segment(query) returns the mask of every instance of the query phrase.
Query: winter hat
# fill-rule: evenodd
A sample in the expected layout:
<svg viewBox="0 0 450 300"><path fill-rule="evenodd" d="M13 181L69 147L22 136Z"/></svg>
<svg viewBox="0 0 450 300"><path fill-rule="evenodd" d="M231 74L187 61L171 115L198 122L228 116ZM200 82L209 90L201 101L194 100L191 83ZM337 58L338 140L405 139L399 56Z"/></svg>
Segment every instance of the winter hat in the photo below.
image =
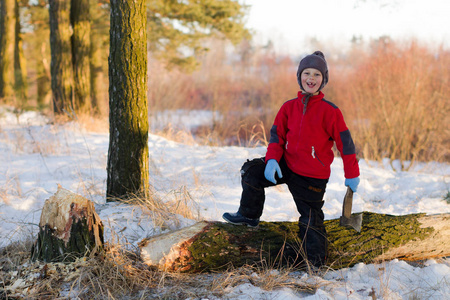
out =
<svg viewBox="0 0 450 300"><path fill-rule="evenodd" d="M322 84L319 89L319 91L327 84L328 80L328 72L327 63L325 59L324 54L320 51L315 51L314 53L303 58L300 62L297 73L297 79L301 89L304 90L301 83L301 74L303 70L309 68L313 68L318 70L322 73L323 79Z"/></svg>

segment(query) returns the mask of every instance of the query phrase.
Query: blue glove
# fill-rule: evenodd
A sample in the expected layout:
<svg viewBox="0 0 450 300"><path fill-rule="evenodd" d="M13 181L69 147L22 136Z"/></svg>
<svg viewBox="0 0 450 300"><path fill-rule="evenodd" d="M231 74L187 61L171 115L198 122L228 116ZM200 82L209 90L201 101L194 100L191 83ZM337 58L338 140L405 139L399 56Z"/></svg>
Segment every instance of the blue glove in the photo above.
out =
<svg viewBox="0 0 450 300"><path fill-rule="evenodd" d="M283 178L282 173L278 163L277 160L273 159L269 159L266 165L264 173L266 179L271 182L275 184L277 184L276 180L275 179L275 172L277 173L279 178Z"/></svg>
<svg viewBox="0 0 450 300"><path fill-rule="evenodd" d="M360 178L358 177L354 177L356 178L345 179L345 186L346 186L350 187L353 192L356 192L357 190L357 188L360 182Z"/></svg>

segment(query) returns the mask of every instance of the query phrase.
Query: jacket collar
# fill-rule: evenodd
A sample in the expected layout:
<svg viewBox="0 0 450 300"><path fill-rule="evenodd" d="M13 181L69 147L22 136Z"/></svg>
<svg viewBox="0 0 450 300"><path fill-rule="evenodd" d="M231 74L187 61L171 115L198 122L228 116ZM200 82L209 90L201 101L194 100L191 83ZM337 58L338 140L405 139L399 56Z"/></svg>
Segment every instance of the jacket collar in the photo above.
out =
<svg viewBox="0 0 450 300"><path fill-rule="evenodd" d="M301 101L303 105L303 115L305 115L307 108L308 104L311 102L316 102L321 100L324 96L324 95L320 90L319 93L320 94L314 95L307 93L302 93L300 90L298 93L298 99L301 99Z"/></svg>
<svg viewBox="0 0 450 300"><path fill-rule="evenodd" d="M322 91L319 91L319 94L315 95L311 95L309 98L309 102L314 101L322 100L324 97L324 93L323 95ZM302 91L298 91L298 98L299 100L303 100L308 94L304 94ZM302 102L303 104L303 101Z"/></svg>

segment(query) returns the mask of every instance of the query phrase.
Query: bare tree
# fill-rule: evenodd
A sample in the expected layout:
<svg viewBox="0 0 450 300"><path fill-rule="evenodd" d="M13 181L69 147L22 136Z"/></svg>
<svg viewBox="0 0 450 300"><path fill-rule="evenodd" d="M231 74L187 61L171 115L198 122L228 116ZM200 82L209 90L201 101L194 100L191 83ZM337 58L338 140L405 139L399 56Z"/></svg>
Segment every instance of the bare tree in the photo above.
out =
<svg viewBox="0 0 450 300"><path fill-rule="evenodd" d="M109 15L110 11L109 7L102 6L98 5L100 1L91 1L90 10L91 29L90 32L90 51L89 60L90 64L91 98L91 103L94 114L103 114L106 110L106 101L108 96L107 85L106 71L104 71L104 57L107 57L108 53L109 37Z"/></svg>
<svg viewBox="0 0 450 300"><path fill-rule="evenodd" d="M90 92L91 87L90 74L90 65L89 61L90 47L90 33L91 29L90 20L90 0L71 0L70 18L73 30L72 41L72 55L73 63L74 85L74 106L75 110L85 112L90 111L91 107Z"/></svg>
<svg viewBox="0 0 450 300"><path fill-rule="evenodd" d="M14 62L14 77L15 83L14 87L16 92L16 99L19 100L21 105L26 105L28 95L27 91L28 87L27 80L27 76L26 61L24 56L23 45L20 20L19 4L16 0L15 11L15 39Z"/></svg>
<svg viewBox="0 0 450 300"><path fill-rule="evenodd" d="M53 94L53 104L55 114L71 113L73 110L72 95L73 79L71 49L70 13L70 0L49 0L50 37L51 57L51 86Z"/></svg>
<svg viewBox="0 0 450 300"><path fill-rule="evenodd" d="M14 66L15 34L15 28L16 24L15 17L15 8L17 4L16 0L0 0L0 98L10 102L14 96Z"/></svg>

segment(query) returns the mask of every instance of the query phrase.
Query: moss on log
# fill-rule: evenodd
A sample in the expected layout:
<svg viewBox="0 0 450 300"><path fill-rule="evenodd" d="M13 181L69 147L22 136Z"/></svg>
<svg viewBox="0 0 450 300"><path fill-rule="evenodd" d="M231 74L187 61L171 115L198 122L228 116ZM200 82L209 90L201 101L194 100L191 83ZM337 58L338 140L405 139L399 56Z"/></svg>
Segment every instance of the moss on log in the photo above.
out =
<svg viewBox="0 0 450 300"><path fill-rule="evenodd" d="M243 226L237 226L226 223L212 223L200 233L192 244L188 248L192 256L187 265L184 269L194 272L207 270L224 269L231 265L240 266L257 262L263 262L269 265L288 265L295 266L303 261L300 251L301 247L301 241L297 236L297 224L292 222L261 222L258 228L251 228ZM181 266L174 265L173 270L179 269Z"/></svg>
<svg viewBox="0 0 450 300"><path fill-rule="evenodd" d="M326 226L330 242L329 249L329 264L333 267L339 268L344 267L351 266L359 262L369 263L378 261L378 257L389 250L400 246L412 241L425 239L434 231L433 227L422 228L418 218L425 216L422 214L416 214L400 216L396 216L384 214L378 214L365 212L364 215L361 233L358 233L351 229L340 227L338 220L327 221Z"/></svg>
<svg viewBox="0 0 450 300"><path fill-rule="evenodd" d="M244 226L237 226L220 222L205 222L196 224L197 228L191 232L188 238L184 237L165 248L161 246L161 239L167 239L169 235L178 236L186 229L145 240L140 244L143 260L150 265L155 265L167 271L188 272L195 272L223 270L232 265L237 267L249 264L265 264L272 267L280 266L299 267L304 267L303 258L301 251L301 241L297 235L298 229L297 222L261 222L258 228L251 228ZM351 266L359 262L370 263L379 261L383 259L407 258L408 254L403 251L388 257L384 255L394 249L398 249L410 243L425 242L430 245L437 235L433 226L423 226L423 219L429 217L422 214L416 214L401 216L397 216L364 212L361 234L354 230L339 226L339 219L326 221L325 225L328 233L329 245L328 265L335 269ZM437 247L439 251L423 253L421 258L450 255L448 243L440 243ZM438 220L448 220L449 215L443 215ZM160 251L159 256L154 256L154 251ZM444 239L448 239L448 227ZM156 250L158 243L160 248Z"/></svg>

